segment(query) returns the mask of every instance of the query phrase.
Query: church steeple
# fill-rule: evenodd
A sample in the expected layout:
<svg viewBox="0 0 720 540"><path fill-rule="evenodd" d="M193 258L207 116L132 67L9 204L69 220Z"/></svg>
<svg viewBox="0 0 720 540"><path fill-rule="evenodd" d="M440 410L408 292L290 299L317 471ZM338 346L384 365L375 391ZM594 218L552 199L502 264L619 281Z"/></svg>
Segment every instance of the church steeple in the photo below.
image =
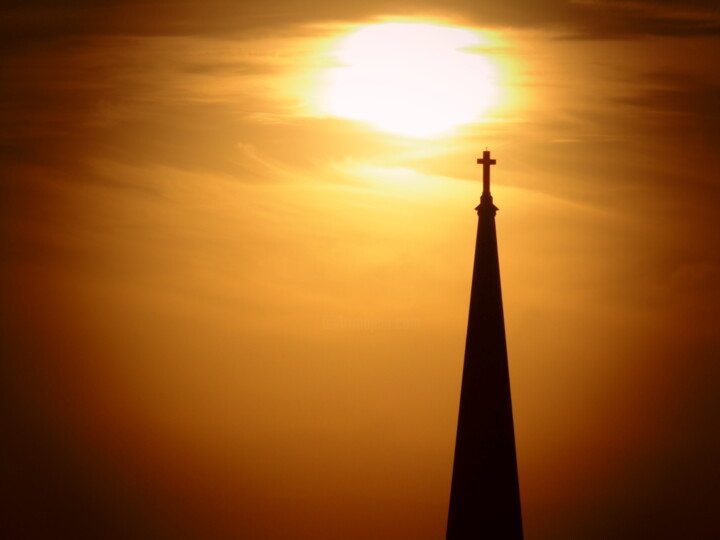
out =
<svg viewBox="0 0 720 540"><path fill-rule="evenodd" d="M490 166L496 163L487 149L477 163L483 165L483 191L477 211L479 216L470 303L449 511L447 533L447 540L514 540L523 538L511 398L504 323L495 220L497 210L490 192Z"/></svg>

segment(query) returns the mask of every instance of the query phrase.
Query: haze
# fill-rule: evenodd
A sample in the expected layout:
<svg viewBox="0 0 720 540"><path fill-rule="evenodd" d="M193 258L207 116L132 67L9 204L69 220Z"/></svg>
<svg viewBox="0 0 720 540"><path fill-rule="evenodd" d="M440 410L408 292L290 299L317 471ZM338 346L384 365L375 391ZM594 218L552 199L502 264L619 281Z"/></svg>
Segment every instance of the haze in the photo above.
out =
<svg viewBox="0 0 720 540"><path fill-rule="evenodd" d="M707 538L720 536L717 518L720 323L719 100L717 9L709 2L463 2L294 2L157 2L13 2L5 9L0 116L3 289L3 487L10 528L21 538L351 539L440 540L445 531L481 174L474 161L487 146L498 160L493 178L526 539ZM387 24L418 25L437 36L426 47L468 62L468 77L443 86L452 98L427 98L420 67L408 86L405 119L439 113L440 124L383 123L398 102L347 109L329 107L328 93L353 64L338 51L352 33ZM392 37L383 47L395 52L410 41Z"/></svg>

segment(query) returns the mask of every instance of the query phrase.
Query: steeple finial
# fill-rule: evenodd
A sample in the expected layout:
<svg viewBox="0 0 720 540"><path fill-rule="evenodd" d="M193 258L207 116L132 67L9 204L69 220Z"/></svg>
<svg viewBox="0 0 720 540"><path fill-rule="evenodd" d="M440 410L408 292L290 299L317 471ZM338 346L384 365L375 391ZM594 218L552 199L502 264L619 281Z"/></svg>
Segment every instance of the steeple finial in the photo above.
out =
<svg viewBox="0 0 720 540"><path fill-rule="evenodd" d="M498 209L493 203L493 199L490 192L490 166L496 164L496 160L490 158L490 151L486 149L483 153L483 157L477 159L477 163L483 165L483 191L480 199L481 203L476 209L480 215L481 209L485 209L484 211L494 216Z"/></svg>
<svg viewBox="0 0 720 540"><path fill-rule="evenodd" d="M477 159L477 164L483 164L483 195L490 194L490 166L496 164L496 160L490 158L490 151L486 150L483 153L483 157Z"/></svg>

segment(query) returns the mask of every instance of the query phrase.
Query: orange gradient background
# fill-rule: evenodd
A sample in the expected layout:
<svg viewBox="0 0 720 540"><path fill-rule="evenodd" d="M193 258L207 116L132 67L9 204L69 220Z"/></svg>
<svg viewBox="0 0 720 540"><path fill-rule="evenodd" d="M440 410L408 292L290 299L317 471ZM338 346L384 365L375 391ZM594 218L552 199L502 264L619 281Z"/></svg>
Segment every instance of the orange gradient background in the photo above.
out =
<svg viewBox="0 0 720 540"><path fill-rule="evenodd" d="M450 483L481 170L473 163L487 146L498 161L493 177L525 532L527 539L708 538L718 534L718 363L720 359L719 76L710 52L718 49L718 14L708 2L505 2L499 7L467 2L365 2L355 5L284 1L246 4L219 0L210 2L14 4L7 9L0 103L2 162L2 461L8 526L19 538L318 539L444 539ZM452 83L436 91L411 36L385 37L358 76L342 79L352 63L342 51L348 35L383 24L455 29L428 39L426 55L442 50L468 67L442 75ZM394 73L388 91L412 75L407 106L412 120L445 111L446 125L382 124L399 102L358 104L354 85L387 83L379 73ZM405 47L407 71L375 66L394 48ZM356 105L337 107L328 96L350 81L342 96ZM441 104L469 102L451 113ZM458 34L478 41L453 43Z"/></svg>

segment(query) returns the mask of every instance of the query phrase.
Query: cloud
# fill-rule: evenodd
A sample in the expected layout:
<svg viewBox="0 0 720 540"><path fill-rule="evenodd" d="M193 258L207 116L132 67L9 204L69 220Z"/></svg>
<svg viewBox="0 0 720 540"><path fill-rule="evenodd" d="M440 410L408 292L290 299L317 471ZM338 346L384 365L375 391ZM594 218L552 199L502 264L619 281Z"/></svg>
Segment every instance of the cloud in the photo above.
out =
<svg viewBox="0 0 720 540"><path fill-rule="evenodd" d="M589 0L576 0L572 2L573 12L568 21L573 29L563 38L614 39L654 36L697 37L720 35L720 17L717 12L704 2L690 2L686 3L672 2L636 2Z"/></svg>
<svg viewBox="0 0 720 540"><path fill-rule="evenodd" d="M659 112L668 113L676 113L691 112L700 116L715 117L720 116L720 85L706 80L701 75L689 76L678 71L656 71L645 75L646 81L659 87L631 102L638 106L652 108ZM709 77L715 74L708 74Z"/></svg>
<svg viewBox="0 0 720 540"><path fill-rule="evenodd" d="M678 2L577 0L571 2L555 0L540 3L528 0L510 0L499 3L479 3L468 0L452 0L441 3L434 0L398 0L389 2L377 0L340 4L323 0L308 3L297 0L271 0L262 3L225 0L180 4L167 0L92 3L80 0L61 2L49 0L29 4L14 2L6 8L4 34L6 46L13 48L35 47L60 39L94 39L99 36L206 36L227 37L251 33L258 35L279 34L286 28L296 25L365 20L380 16L397 16L414 17L418 15L446 17L480 27L504 27L553 29L563 34L565 38L612 39L659 35L685 37L719 35L720 23L714 4L706 1Z"/></svg>

